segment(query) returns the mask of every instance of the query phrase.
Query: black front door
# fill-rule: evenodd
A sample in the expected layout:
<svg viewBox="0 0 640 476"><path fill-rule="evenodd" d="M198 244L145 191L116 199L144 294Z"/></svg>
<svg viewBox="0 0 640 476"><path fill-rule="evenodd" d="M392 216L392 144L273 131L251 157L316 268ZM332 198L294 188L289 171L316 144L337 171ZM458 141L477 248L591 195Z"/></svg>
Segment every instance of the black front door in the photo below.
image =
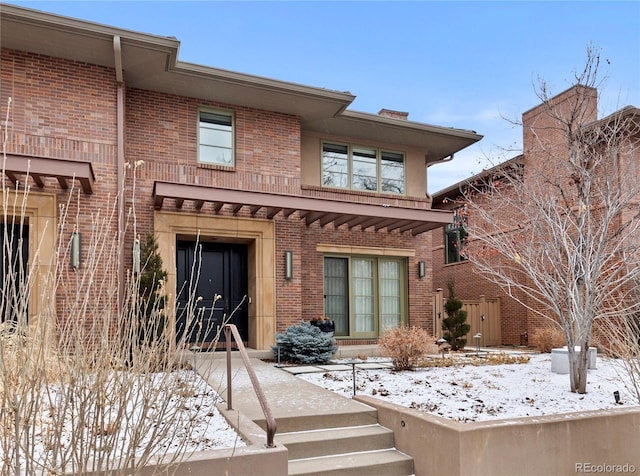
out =
<svg viewBox="0 0 640 476"><path fill-rule="evenodd" d="M236 325L244 342L248 341L248 306L246 298L247 292L247 246L242 244L199 243L191 241L183 241L179 240L176 247L177 283L178 300L177 304L176 325L177 338L206 347L217 339L224 340L224 335L220 330L222 325L228 322Z"/></svg>
<svg viewBox="0 0 640 476"><path fill-rule="evenodd" d="M28 312L27 306L28 302L27 278L28 274L28 247L29 228L28 224L8 223L0 223L0 243L2 247L0 270L1 299L0 304L3 323L17 323L26 324Z"/></svg>

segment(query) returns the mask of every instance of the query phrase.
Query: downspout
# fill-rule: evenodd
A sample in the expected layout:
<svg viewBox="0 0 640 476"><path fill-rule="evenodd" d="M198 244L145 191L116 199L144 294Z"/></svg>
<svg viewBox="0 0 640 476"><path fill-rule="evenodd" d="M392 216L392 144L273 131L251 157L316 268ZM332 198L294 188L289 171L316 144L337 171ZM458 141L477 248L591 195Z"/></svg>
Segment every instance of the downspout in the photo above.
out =
<svg viewBox="0 0 640 476"><path fill-rule="evenodd" d="M122 56L121 45L119 36L114 36L113 40L117 95L116 100L117 114L116 118L117 132L117 177L118 191L117 195L118 213L118 228L117 232L118 240L117 279L118 284L117 295L117 308L118 316L122 316L122 310L124 295L125 269L124 264L124 236L125 222L124 205L125 199L124 194L125 190L124 159L124 82L122 64Z"/></svg>
<svg viewBox="0 0 640 476"><path fill-rule="evenodd" d="M426 169L435 164L439 164L449 162L453 160L455 154L452 153L452 154L445 158L437 161L432 162L428 162L426 158L425 156L425 161ZM425 176L425 181L427 186L425 191L426 195L428 198L432 198L430 194L428 192L428 177Z"/></svg>
<svg viewBox="0 0 640 476"><path fill-rule="evenodd" d="M452 154L447 157L443 159L437 161L431 162L426 162L426 166L427 168L431 166L431 165L449 162L450 161L454 159L454 155L456 154Z"/></svg>

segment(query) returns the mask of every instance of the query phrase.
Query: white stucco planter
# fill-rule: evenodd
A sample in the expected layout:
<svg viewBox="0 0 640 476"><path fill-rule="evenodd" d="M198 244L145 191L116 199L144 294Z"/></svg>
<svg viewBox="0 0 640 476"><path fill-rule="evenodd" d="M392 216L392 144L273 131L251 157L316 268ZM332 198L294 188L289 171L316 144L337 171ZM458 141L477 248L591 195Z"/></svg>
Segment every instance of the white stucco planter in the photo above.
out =
<svg viewBox="0 0 640 476"><path fill-rule="evenodd" d="M569 374L569 363L568 348L566 347L552 349L551 354L551 371L560 374ZM587 369L596 369L597 348L590 347L587 352ZM576 345L575 350L576 353L580 352L580 347Z"/></svg>

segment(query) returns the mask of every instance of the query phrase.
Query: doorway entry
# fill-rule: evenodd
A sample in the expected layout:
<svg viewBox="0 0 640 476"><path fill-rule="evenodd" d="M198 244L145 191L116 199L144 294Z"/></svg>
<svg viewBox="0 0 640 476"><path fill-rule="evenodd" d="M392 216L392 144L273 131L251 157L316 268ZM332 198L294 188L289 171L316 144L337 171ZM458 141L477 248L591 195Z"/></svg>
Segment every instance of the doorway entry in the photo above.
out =
<svg viewBox="0 0 640 476"><path fill-rule="evenodd" d="M0 242L3 242L0 265L0 274L2 294L0 301L0 307L2 311L2 322L6 324L10 323L14 325L20 322L25 325L28 313L27 307L28 299L27 281L29 257L29 225L17 223L0 223Z"/></svg>
<svg viewBox="0 0 640 476"><path fill-rule="evenodd" d="M17 223L0 223L0 242L2 249L0 256L0 277L1 289L0 306L2 317L2 323L10 325L19 323L26 324L28 313L28 296L27 279L28 275L29 225Z"/></svg>
<svg viewBox="0 0 640 476"><path fill-rule="evenodd" d="M220 342L224 340L224 333L220 330L226 322L235 324L244 342L248 342L248 303L245 297L248 293L248 248L246 244L198 242L187 240L176 240L176 280L178 296L176 314L176 338L206 348L212 347L219 335Z"/></svg>

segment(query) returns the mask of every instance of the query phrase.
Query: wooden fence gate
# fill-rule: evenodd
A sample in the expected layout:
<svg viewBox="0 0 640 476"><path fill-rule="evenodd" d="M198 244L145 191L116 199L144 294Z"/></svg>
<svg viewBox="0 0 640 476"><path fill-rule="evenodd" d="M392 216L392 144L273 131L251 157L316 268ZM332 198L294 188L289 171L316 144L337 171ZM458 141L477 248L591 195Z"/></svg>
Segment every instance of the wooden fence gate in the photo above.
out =
<svg viewBox="0 0 640 476"><path fill-rule="evenodd" d="M480 346L497 346L501 345L501 319L500 298L486 299L482 294L479 300L463 300L463 310L467 311L467 322L471 327L470 331L467 335L467 346L475 346L477 343L473 336L479 333L482 335L479 341ZM443 289L439 289L433 293L433 327L437 337L441 337L443 333L442 328L442 320L447 317L444 308L445 299Z"/></svg>

